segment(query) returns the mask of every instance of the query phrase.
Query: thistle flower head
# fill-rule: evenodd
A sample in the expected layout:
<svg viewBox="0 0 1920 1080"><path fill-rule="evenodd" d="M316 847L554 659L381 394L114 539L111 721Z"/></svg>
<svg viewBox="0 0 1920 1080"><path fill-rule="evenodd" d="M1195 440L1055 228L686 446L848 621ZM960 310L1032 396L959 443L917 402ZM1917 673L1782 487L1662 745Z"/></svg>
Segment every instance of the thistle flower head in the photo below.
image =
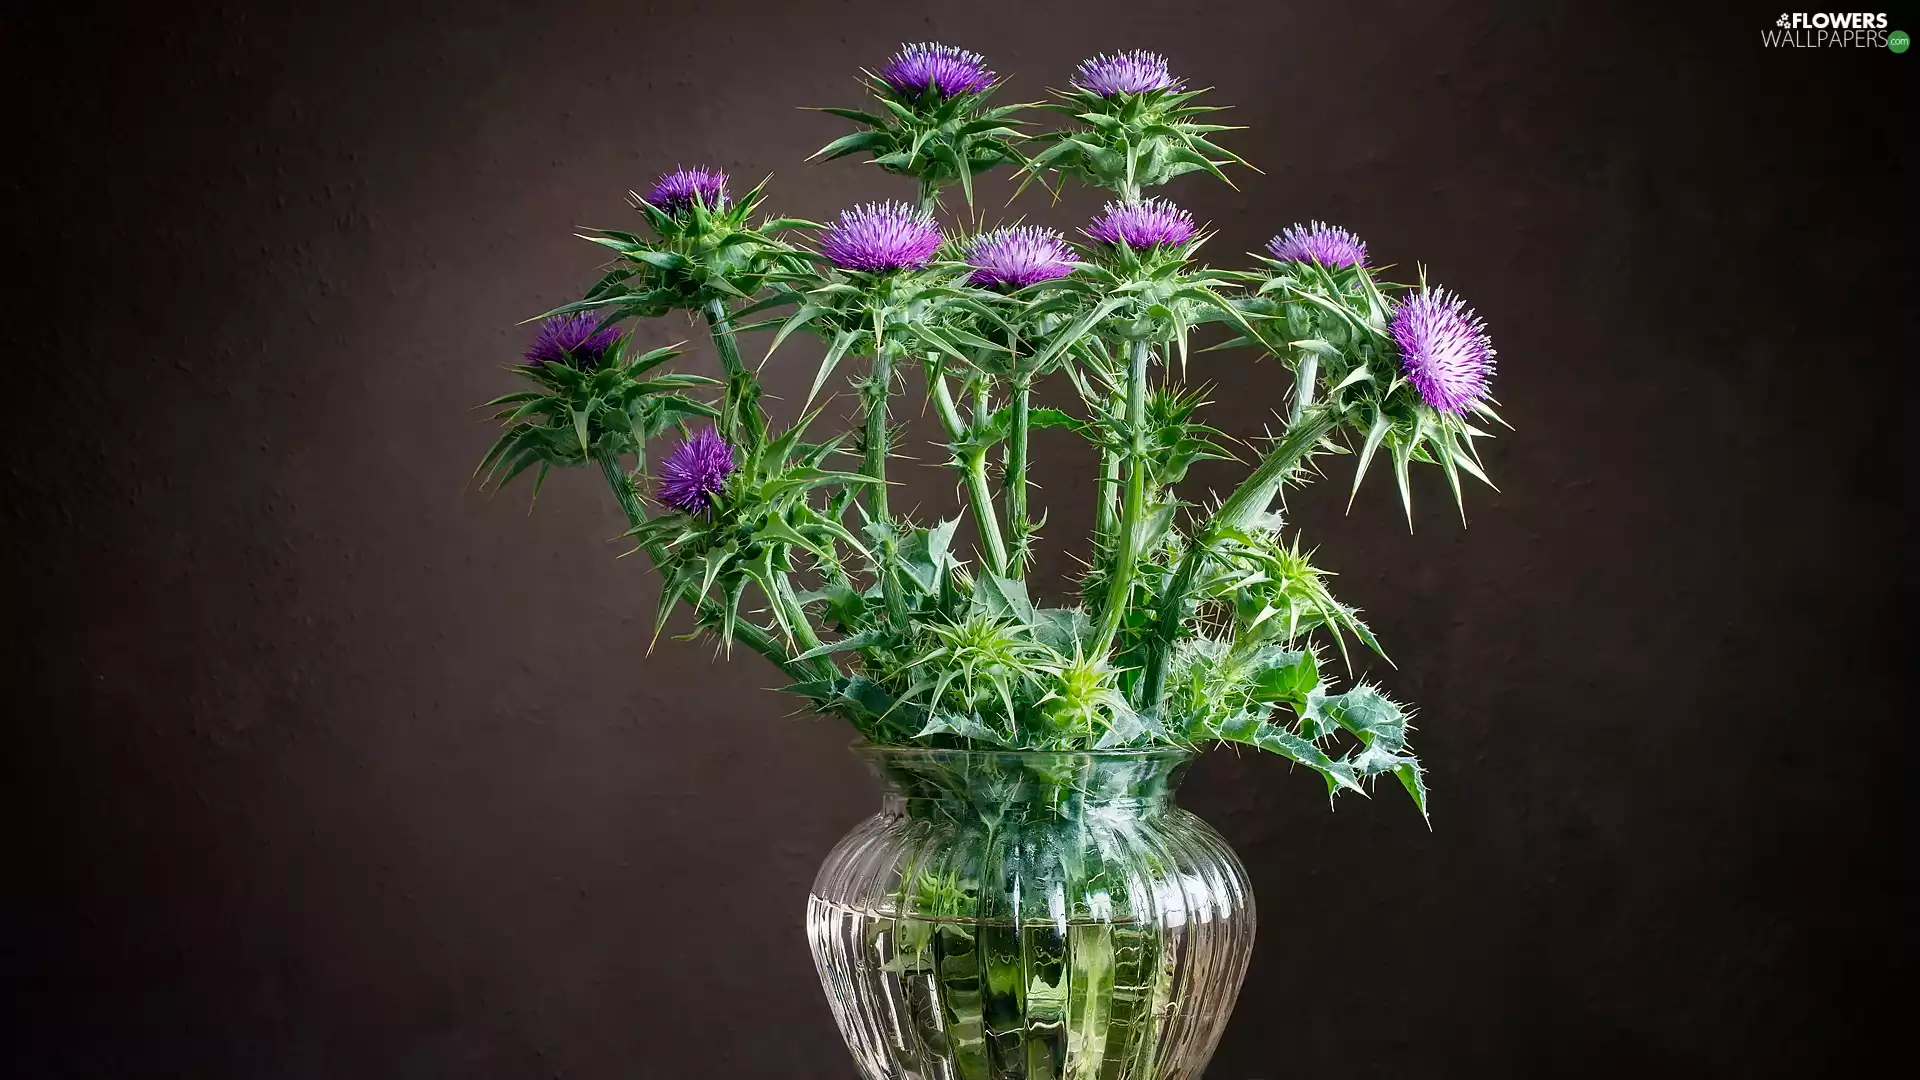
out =
<svg viewBox="0 0 1920 1080"><path fill-rule="evenodd" d="M725 481L737 468L733 448L710 427L695 433L661 463L658 496L662 502L688 514L701 513L711 514L713 497L723 490Z"/></svg>
<svg viewBox="0 0 1920 1080"><path fill-rule="evenodd" d="M1483 321L1458 296L1443 288L1424 288L1395 305L1387 326L1400 354L1403 371L1424 402L1437 410L1457 414L1465 412L1484 397L1495 367L1493 347Z"/></svg>
<svg viewBox="0 0 1920 1080"><path fill-rule="evenodd" d="M1109 202L1085 231L1093 240L1110 245L1123 245L1135 251L1142 251L1155 246L1172 246L1182 244L1191 239L1197 230L1192 217L1188 212L1161 198L1152 198L1139 203Z"/></svg>
<svg viewBox="0 0 1920 1080"><path fill-rule="evenodd" d="M1103 54L1087 59L1080 64L1072 80L1074 87L1106 97L1113 97L1123 93L1136 93L1181 88L1182 82L1170 74L1167 61L1163 56L1143 50L1130 50L1109 55Z"/></svg>
<svg viewBox="0 0 1920 1080"><path fill-rule="evenodd" d="M887 61L879 73L880 79L899 94L917 96L930 88L945 97L982 92L993 83L996 74L986 67L981 55L941 43L925 42L905 45Z"/></svg>
<svg viewBox="0 0 1920 1080"><path fill-rule="evenodd" d="M718 210L727 204L728 176L722 171L700 167L690 168L681 167L660 177L644 198L647 203L670 214L684 211L691 208L697 199L707 210Z"/></svg>
<svg viewBox="0 0 1920 1080"><path fill-rule="evenodd" d="M1307 225L1294 224L1273 238L1268 245L1268 251L1276 260L1315 263L1330 269L1366 266L1367 259L1366 244L1348 230L1313 220Z"/></svg>
<svg viewBox="0 0 1920 1080"><path fill-rule="evenodd" d="M994 230L975 237L968 246L966 260L974 269L969 281L979 285L1021 288L1043 281L1065 277L1074 270L1074 257L1064 238L1056 230L1037 226L1013 226Z"/></svg>
<svg viewBox="0 0 1920 1080"><path fill-rule="evenodd" d="M542 323L533 341L524 354L527 364L534 367L570 362L582 369L596 368L622 335L615 328L599 329L600 317L594 313L584 311L550 317Z"/></svg>
<svg viewBox="0 0 1920 1080"><path fill-rule="evenodd" d="M858 206L842 212L837 223L830 227L821 241L822 252L839 269L873 272L923 268L931 263L942 241L941 232L930 216L903 202L891 201Z"/></svg>

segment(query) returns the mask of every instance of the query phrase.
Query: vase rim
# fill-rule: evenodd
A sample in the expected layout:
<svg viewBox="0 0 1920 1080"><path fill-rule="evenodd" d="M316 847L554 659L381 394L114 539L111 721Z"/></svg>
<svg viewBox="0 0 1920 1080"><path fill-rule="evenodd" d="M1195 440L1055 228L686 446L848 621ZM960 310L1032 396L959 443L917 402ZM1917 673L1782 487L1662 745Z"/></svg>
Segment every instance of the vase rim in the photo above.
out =
<svg viewBox="0 0 1920 1080"><path fill-rule="evenodd" d="M1090 749L1027 749L994 747L973 749L894 744L879 744L863 738L850 741L849 748L858 757L927 758L974 756L1048 757L1074 757L1121 760L1183 759L1197 756L1198 749L1174 746Z"/></svg>

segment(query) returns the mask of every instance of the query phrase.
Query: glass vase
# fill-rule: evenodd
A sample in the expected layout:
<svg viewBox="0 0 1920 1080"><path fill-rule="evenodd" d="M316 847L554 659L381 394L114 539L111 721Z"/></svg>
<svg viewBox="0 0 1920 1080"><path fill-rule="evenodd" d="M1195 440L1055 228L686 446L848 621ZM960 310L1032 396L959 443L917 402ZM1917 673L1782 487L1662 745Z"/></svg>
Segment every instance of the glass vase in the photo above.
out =
<svg viewBox="0 0 1920 1080"><path fill-rule="evenodd" d="M1223 840L1201 820L1173 804L1173 792L1193 755L1183 750L1063 752L976 751L855 746L886 786L881 810L842 839L821 867L808 902L809 943L831 1008L863 1076L870 1080L1179 1080L1200 1077L1227 1022L1249 959L1255 932L1255 908L1244 868Z"/></svg>

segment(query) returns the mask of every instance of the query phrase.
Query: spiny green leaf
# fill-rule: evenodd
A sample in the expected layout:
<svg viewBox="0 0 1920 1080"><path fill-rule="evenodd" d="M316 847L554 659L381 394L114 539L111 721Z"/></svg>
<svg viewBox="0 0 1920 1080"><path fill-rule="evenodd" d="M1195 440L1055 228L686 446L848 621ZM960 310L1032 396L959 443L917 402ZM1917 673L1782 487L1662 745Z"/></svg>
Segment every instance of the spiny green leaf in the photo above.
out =
<svg viewBox="0 0 1920 1080"><path fill-rule="evenodd" d="M886 641L894 636L891 630L876 628L857 633L833 642L825 643L798 656L796 660L808 660L835 653L852 651L869 647Z"/></svg>
<svg viewBox="0 0 1920 1080"><path fill-rule="evenodd" d="M1292 734L1252 712L1244 712L1205 724L1202 733L1207 737L1241 743L1279 754L1320 773L1327 782L1330 795L1344 789L1366 794L1349 765L1331 758L1311 742Z"/></svg>
<svg viewBox="0 0 1920 1080"><path fill-rule="evenodd" d="M972 599L972 612L999 620L1010 620L1023 625L1031 624L1036 612L1028 596L1025 582L985 572L976 579Z"/></svg>
<svg viewBox="0 0 1920 1080"><path fill-rule="evenodd" d="M1376 408L1373 420L1367 431L1361 451L1358 457L1348 507L1349 512L1358 490L1367 472L1368 467L1375 453L1391 427L1391 421Z"/></svg>
<svg viewBox="0 0 1920 1080"><path fill-rule="evenodd" d="M803 407L809 408L828 377L852 345L859 332L854 330L842 330L835 338L822 361Z"/></svg>

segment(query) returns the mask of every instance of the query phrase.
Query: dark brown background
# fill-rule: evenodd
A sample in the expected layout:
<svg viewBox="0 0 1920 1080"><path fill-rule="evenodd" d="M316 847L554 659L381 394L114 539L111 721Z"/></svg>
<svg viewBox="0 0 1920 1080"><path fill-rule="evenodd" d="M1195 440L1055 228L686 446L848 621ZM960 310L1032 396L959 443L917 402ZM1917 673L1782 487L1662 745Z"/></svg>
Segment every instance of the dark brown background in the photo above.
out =
<svg viewBox="0 0 1920 1080"><path fill-rule="evenodd" d="M561 476L528 516L523 492L489 500L462 486L489 433L469 406L504 389L524 317L577 292L597 261L573 227L625 221L621 193L680 161L775 177L776 207L813 218L902 188L863 165L800 163L841 127L796 105L854 102L853 69L927 36L980 48L1031 97L1092 50L1149 45L1241 107L1236 145L1265 170L1233 192L1192 177L1169 190L1217 227L1221 262L1309 215L1357 228L1384 262L1425 262L1487 315L1502 351L1498 395L1519 430L1488 452L1503 493L1474 492L1464 533L1429 475L1414 537L1379 483L1344 517L1338 480L1297 498L1296 518L1401 662L1373 674L1417 704L1436 800L1431 834L1395 792L1327 810L1318 782L1274 760L1215 753L1195 772L1185 800L1227 834L1257 878L1262 942L1212 1076L1803 1076L1841 1072L1897 1036L1890 987L1910 967L1904 821L1914 585L1907 458L1912 454L1912 53L1761 49L1774 9L1621 11L1597 4L899 4L503 6L391 3L326 13L332 5L15 5L6 17L6 492L9 1075L23 1077L850 1077L808 961L799 916L814 867L875 799L835 725L793 715L765 664L670 640L645 656L654 584L614 555L619 516L593 476ZM1278 365L1220 353L1197 362L1232 434L1259 434L1286 384ZM1054 589L1088 521L1087 463L1063 440L1039 451ZM949 501L948 478L907 464L907 504ZM789 411L808 371L799 350L767 369ZM1013 211L1073 226L1088 202L1027 199Z"/></svg>

